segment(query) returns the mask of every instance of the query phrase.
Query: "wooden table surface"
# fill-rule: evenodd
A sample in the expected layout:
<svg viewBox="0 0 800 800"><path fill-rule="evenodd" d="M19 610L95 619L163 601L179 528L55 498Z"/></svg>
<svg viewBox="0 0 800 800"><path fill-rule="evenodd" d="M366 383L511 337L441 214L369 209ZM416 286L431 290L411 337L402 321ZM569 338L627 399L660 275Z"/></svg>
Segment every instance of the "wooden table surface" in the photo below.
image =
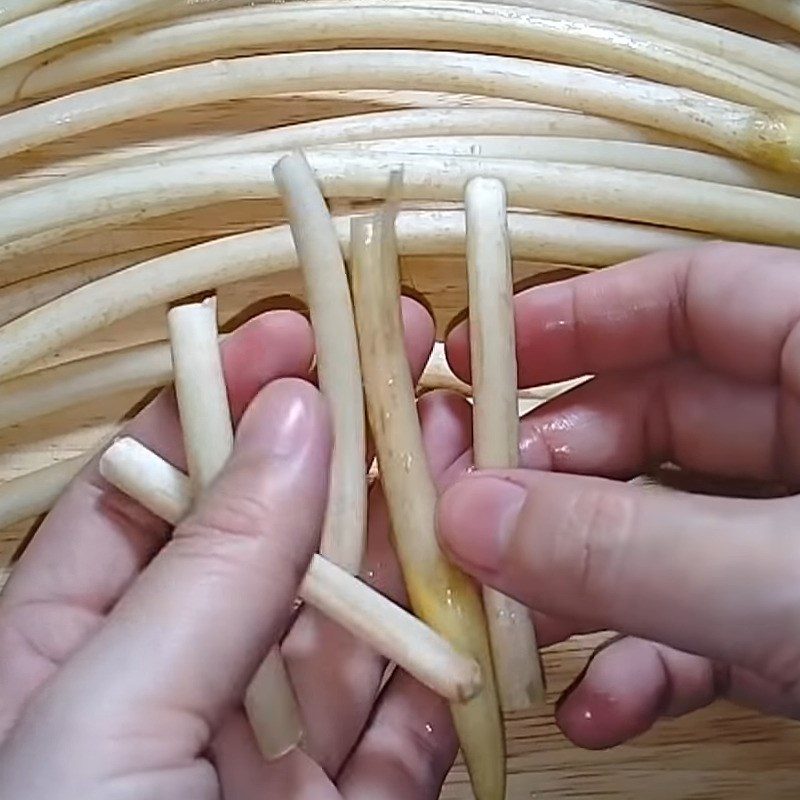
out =
<svg viewBox="0 0 800 800"><path fill-rule="evenodd" d="M685 720L663 723L657 730L628 746L609 753L587 753L571 747L553 726L551 711L538 715L516 715L508 721L511 800L588 797L723 800L796 797L800 786L800 773L794 763L800 748L800 729L788 722L767 720L740 709L719 705ZM276 204L235 203L201 211L175 215L89 237L0 266L0 324L27 308L92 278L215 234L263 224L264 214L280 216ZM25 174L66 174L75 164L68 161L122 143L134 150L150 147L148 139L166 137L187 140L222 130L237 131L317 117L410 104L465 104L473 99L360 92L207 106L113 127L0 164L0 179ZM0 482L86 450L111 432L141 399L141 394L110 398L0 432ZM465 305L463 264L448 259L427 259L404 264L407 282L434 304L441 330ZM48 363L165 337L164 307L128 318L53 355ZM279 275L269 281L253 281L224 288L219 298L223 319L229 320L302 294L295 275ZM787 31L717 2L651 3L786 42ZM553 700L576 677L598 639L582 639L555 648L545 655ZM0 565L8 564L33 526L31 521L0 532ZM443 796L449 800L472 797L463 770L456 766ZM544 265L517 265L521 278L543 271Z"/></svg>

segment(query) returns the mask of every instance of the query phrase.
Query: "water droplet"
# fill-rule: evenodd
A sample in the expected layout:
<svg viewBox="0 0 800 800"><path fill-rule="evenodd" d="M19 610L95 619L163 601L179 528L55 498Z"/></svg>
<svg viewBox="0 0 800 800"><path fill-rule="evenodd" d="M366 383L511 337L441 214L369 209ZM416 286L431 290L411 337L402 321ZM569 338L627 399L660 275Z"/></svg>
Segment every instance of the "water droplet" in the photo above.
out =
<svg viewBox="0 0 800 800"><path fill-rule="evenodd" d="M583 718L587 721L593 721L593 713L590 709L586 709L583 713Z"/></svg>
<svg viewBox="0 0 800 800"><path fill-rule="evenodd" d="M425 728L426 733L430 735L432 735L434 731L433 727L430 723L426 723Z"/></svg>

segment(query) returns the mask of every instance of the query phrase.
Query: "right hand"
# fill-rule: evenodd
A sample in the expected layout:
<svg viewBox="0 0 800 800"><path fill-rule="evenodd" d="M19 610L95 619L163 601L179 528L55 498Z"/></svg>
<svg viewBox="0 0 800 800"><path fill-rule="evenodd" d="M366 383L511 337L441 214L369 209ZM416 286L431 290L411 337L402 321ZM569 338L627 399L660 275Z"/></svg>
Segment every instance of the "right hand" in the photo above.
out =
<svg viewBox="0 0 800 800"><path fill-rule="evenodd" d="M536 609L538 621L573 631L614 630L625 634L601 650L558 708L558 722L570 740L587 748L615 746L647 730L659 717L686 714L722 696L769 713L800 718L800 499L728 499L627 484L654 465L672 462L688 473L761 483L766 493L800 480L800 253L741 245L709 245L696 250L653 255L620 267L525 292L516 298L520 384L530 386L591 374L596 378L537 410L522 423L522 470L462 477L442 497L439 512L440 539L452 558L473 576ZM463 325L451 334L447 353L457 374L469 380L467 331Z"/></svg>

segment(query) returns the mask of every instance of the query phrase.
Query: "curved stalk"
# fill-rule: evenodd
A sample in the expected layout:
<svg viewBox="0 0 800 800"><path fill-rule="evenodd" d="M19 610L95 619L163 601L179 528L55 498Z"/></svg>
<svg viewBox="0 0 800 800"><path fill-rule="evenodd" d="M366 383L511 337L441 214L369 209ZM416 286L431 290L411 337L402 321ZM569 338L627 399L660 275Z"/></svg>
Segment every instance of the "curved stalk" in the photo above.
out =
<svg viewBox="0 0 800 800"><path fill-rule="evenodd" d="M313 172L302 154L297 152L278 161L274 168L274 177L282 196L302 272L316 344L317 369L320 389L328 401L334 437L326 514L321 539L320 552L323 557L354 574L360 570L366 541L367 491L365 471L366 447L366 428L362 384L354 317L346 269L336 229Z"/></svg>
<svg viewBox="0 0 800 800"><path fill-rule="evenodd" d="M374 142L413 136L418 144L423 137L496 136L580 138L648 144L718 155L719 151L694 141L627 123L565 111L531 108L467 108L419 108L369 113L319 120L233 136L214 136L189 146L169 147L169 142L151 142L153 149L145 153L127 148L96 153L80 159L77 165L62 162L58 167L71 177L117 168L151 164L155 153L160 164L184 159L258 152L264 154L297 149L311 150L333 145L350 146L356 149L374 149ZM52 166L40 172L25 173L0 182L0 197L44 185L56 186L62 178L52 179ZM777 173L733 159L739 176L770 176L762 188L792 186L798 184L794 176L782 177ZM700 177L681 165L684 159L671 158L668 172ZM739 182L739 178L722 178L719 182Z"/></svg>
<svg viewBox="0 0 800 800"><path fill-rule="evenodd" d="M292 240L286 227L264 231L239 235L158 257L85 285L34 310L0 328L0 376L8 376L69 341L145 308L228 283L297 267ZM649 251L687 246L699 239L690 235L635 226L616 226L612 223L514 214L510 222L513 243L521 245L515 255L535 261L589 265L608 265ZM463 215L429 211L423 215L400 215L398 233L403 254L448 254L463 252ZM350 243L341 227L337 225L341 241ZM252 242L260 240L263 250L253 249Z"/></svg>
<svg viewBox="0 0 800 800"><path fill-rule="evenodd" d="M582 68L496 56L407 50L361 50L320 53L297 53L249 57L182 67L137 77L69 95L0 117L0 157L10 156L38 146L116 123L162 112L210 102L323 90L384 89L409 89L475 94L563 107L640 124L698 140L739 156L784 171L800 171L800 125L793 114L755 109L688 90ZM323 60L327 69L318 69Z"/></svg>
<svg viewBox="0 0 800 800"><path fill-rule="evenodd" d="M732 30L641 4L617 0L501 0L501 2L555 12L587 17L609 23L621 29L630 28L700 51L732 63L741 64L758 71L775 76L796 85L800 82L800 57L795 50ZM751 0L751 6L764 7L762 0Z"/></svg>
<svg viewBox="0 0 800 800"><path fill-rule="evenodd" d="M405 171L404 194L405 200L461 202L465 182L476 175L499 178L506 184L512 206L592 216L603 208L603 216L717 235L721 237L788 246L800 245L800 233L796 223L800 209L798 198L696 180L637 171L552 162L523 162L504 159L451 158L446 160L426 155L349 153L318 151L307 154L327 198L376 198L390 169L401 166ZM228 200L277 198L275 183L263 171L275 161L256 154L204 159L117 170L63 181L57 195L47 186L0 199L0 218L4 220L4 230L0 237L0 262L111 225L119 225ZM659 192L651 191L656 180Z"/></svg>
<svg viewBox="0 0 800 800"><path fill-rule="evenodd" d="M461 651L476 658L481 667L484 683L482 692L466 703L451 704L453 718L477 800L501 800L505 795L505 761L504 734L495 685L488 638L480 596L474 584L444 558L437 543L435 529L437 493L427 463L412 383L403 344L398 260L393 243L394 231L391 219L385 215L370 222L362 218L353 219L351 266L354 302L367 407L397 553L412 606L417 616L423 619Z"/></svg>
<svg viewBox="0 0 800 800"><path fill-rule="evenodd" d="M516 5L486 4L479 6L468 0L396 0L390 4L373 0L341 0L317 2L310 0L301 3L270 5L202 16L105 41L66 54L33 72L21 88L20 97L34 96L125 73L142 73L187 61L203 61L254 50L262 52L277 48L284 52L315 46L332 47L356 40L363 47L387 43L405 47L433 41L450 46L469 46L479 52L495 51L595 66L687 88L741 103L800 111L800 97L795 86L770 75L634 30L621 37L617 25Z"/></svg>
<svg viewBox="0 0 800 800"><path fill-rule="evenodd" d="M217 480L233 452L234 433L218 339L216 298L201 303L182 305L172 309L167 316L175 381L175 390L192 492L188 496L197 500ZM267 761L275 760L294 750L303 738L303 729L298 706L279 648L272 647L246 689L244 704L247 715L262 754Z"/></svg>
<svg viewBox="0 0 800 800"><path fill-rule="evenodd" d="M478 469L514 469L518 468L519 422L516 340L513 307L513 282L510 239L508 234L506 192L502 183L494 179L473 178L465 189L466 245L469 297L471 355L474 409L473 418L473 441L474 463ZM536 634L528 608L487 586L483 592L494 665L504 711L521 711L545 702L544 676L537 645Z"/></svg>
<svg viewBox="0 0 800 800"><path fill-rule="evenodd" d="M65 5L20 18L3 27L3 36L0 42L0 67L6 66L43 52L57 46L103 30L124 21L136 18L149 9L158 8L163 0L78 0Z"/></svg>
<svg viewBox="0 0 800 800"><path fill-rule="evenodd" d="M7 24L14 21L37 13L61 4L65 0L3 0L0 3L0 26Z"/></svg>
<svg viewBox="0 0 800 800"><path fill-rule="evenodd" d="M235 235L156 258L81 287L0 328L0 360L6 373L15 371L75 339L141 310L229 283L297 268L297 258L286 227ZM171 379L170 349L161 342L87 358L34 372L0 383L0 429L92 399L98 395L151 387ZM592 267L617 263L651 252L691 246L701 240L693 235L623 223L513 213L509 214L509 230L516 258L539 262L581 264ZM403 255L464 255L465 225L463 212L402 211L397 220L398 241ZM341 246L349 252L350 215L336 218L337 235Z"/></svg>

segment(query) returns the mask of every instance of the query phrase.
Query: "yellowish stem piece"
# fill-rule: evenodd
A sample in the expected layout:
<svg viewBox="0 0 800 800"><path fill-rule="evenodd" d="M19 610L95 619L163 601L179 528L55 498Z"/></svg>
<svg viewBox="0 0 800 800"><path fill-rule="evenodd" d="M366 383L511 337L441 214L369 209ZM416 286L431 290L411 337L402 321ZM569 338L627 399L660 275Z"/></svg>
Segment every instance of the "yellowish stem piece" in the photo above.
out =
<svg viewBox="0 0 800 800"><path fill-rule="evenodd" d="M754 13L773 20L793 29L800 31L800 4L795 0L728 0L732 4L748 10Z"/></svg>
<svg viewBox="0 0 800 800"><path fill-rule="evenodd" d="M462 651L476 657L482 668L484 691L467 703L452 703L452 713L477 800L502 800L505 794L505 755L503 726L494 679L488 635L479 591L470 579L446 561L437 543L435 529L437 493L428 465L416 409L415 394L404 349L400 305L399 271L394 244L393 219L354 219L352 238L352 280L367 405L378 458L380 473L387 499L396 548L414 612Z"/></svg>
<svg viewBox="0 0 800 800"><path fill-rule="evenodd" d="M519 416L517 386L516 340L513 307L513 283L510 242L507 226L507 199L503 184L498 180L477 177L467 184L465 196L472 374L474 407L474 461L479 469L512 469L518 467ZM484 587L483 595L492 647L493 660L504 711L519 711L543 704L545 699L544 678L532 620L526 607L489 587Z"/></svg>
<svg viewBox="0 0 800 800"><path fill-rule="evenodd" d="M202 303L178 306L169 312L168 319L177 399L189 472L195 497L200 496L216 479L230 457L233 447L234 436L225 380L219 348L215 300L208 300ZM296 699L278 648L271 650L246 691L245 708L263 756L269 761L279 758L295 748L302 741L303 730Z"/></svg>
<svg viewBox="0 0 800 800"><path fill-rule="evenodd" d="M480 669L474 660L459 653L443 638L415 617L361 581L320 556L315 554L299 590L301 598L443 697L452 700L467 700L481 689ZM189 512L192 498L190 483L184 474L133 439L120 439L106 451L101 460L100 469L107 481L174 526Z"/></svg>
<svg viewBox="0 0 800 800"><path fill-rule="evenodd" d="M286 207L288 219L304 280L316 345L317 368L320 388L327 400L332 420L334 439L328 501L320 548L321 555L354 574L360 570L366 541L367 487L365 463L366 455L366 425L357 338L346 269L336 229L313 172L303 154L296 152L280 160L274 168L275 180Z"/></svg>

